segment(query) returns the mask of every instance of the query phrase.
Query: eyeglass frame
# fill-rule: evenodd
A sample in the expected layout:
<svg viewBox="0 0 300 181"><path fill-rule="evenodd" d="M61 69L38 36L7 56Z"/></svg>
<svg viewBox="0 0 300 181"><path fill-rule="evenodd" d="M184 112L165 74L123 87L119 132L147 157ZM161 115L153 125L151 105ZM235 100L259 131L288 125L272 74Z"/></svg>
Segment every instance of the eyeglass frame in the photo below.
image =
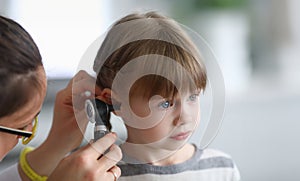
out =
<svg viewBox="0 0 300 181"><path fill-rule="evenodd" d="M38 116L36 116L33 121L34 123L32 130L33 131L28 131L16 129L3 126L0 126L0 132L3 132L15 135L22 136L22 144L26 145L27 144L33 139L36 133L38 122Z"/></svg>

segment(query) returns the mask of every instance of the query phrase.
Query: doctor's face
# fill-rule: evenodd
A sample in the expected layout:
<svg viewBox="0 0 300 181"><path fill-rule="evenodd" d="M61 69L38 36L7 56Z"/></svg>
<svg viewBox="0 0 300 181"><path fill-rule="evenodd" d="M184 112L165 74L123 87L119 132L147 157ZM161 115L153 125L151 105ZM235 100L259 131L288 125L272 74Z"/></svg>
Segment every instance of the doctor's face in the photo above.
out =
<svg viewBox="0 0 300 181"><path fill-rule="evenodd" d="M42 66L37 69L38 76L40 79L40 83L41 85L39 89L35 88L37 90L31 90L35 92L28 102L19 109L17 110L13 113L0 118L0 126L4 127L5 128L10 128L19 130L32 131L34 122L34 120L38 115L41 109L46 93L47 84L45 72ZM21 136L1 131L0 134L0 160L2 160L8 152L12 150L16 145L21 137ZM19 93L22 94L22 92Z"/></svg>

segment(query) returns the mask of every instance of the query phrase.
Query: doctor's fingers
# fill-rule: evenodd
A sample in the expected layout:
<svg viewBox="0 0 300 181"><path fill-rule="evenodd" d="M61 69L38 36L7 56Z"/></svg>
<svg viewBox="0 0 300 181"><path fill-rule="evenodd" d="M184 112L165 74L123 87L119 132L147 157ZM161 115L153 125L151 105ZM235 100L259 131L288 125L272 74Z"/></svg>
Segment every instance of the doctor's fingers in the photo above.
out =
<svg viewBox="0 0 300 181"><path fill-rule="evenodd" d="M109 149L115 142L117 138L117 137L115 133L108 133L103 137L98 140L97 141L87 145L83 148L83 153L91 156L96 159L97 159L105 153L105 151Z"/></svg>
<svg viewBox="0 0 300 181"><path fill-rule="evenodd" d="M70 92L68 93L72 95L72 103L73 107L77 110L80 110L84 108L86 99L89 99L97 97L99 95L101 95L101 90L97 85L96 87L96 83L92 80L83 79L78 82L74 83L72 88L72 92Z"/></svg>
<svg viewBox="0 0 300 181"><path fill-rule="evenodd" d="M91 76L87 73L84 71L82 70L78 72L69 83L68 87L72 87L73 91L73 94L80 94L86 90L91 91L92 94L95 94L98 95L96 94L102 91L98 88L94 86L96 86L96 80L95 78Z"/></svg>
<svg viewBox="0 0 300 181"><path fill-rule="evenodd" d="M101 158L100 156L99 162L101 166L100 167L104 170L109 170L117 164L122 158L122 154L121 150L118 146L114 144L109 149L107 153L105 153Z"/></svg>
<svg viewBox="0 0 300 181"><path fill-rule="evenodd" d="M107 172L108 176L112 179L109 179L115 181L121 176L121 170L118 166L114 166L109 170Z"/></svg>
<svg viewBox="0 0 300 181"><path fill-rule="evenodd" d="M89 122L86 112L84 109L79 110L75 111L74 112L74 117L73 121L74 120L72 124L74 129L78 129L79 127L79 129L83 135L85 134L87 126Z"/></svg>

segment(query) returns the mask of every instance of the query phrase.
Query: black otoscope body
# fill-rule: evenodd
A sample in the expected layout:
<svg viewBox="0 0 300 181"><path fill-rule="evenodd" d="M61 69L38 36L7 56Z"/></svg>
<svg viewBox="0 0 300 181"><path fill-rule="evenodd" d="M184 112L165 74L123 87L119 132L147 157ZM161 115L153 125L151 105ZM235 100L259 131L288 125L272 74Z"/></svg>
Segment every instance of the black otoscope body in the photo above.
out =
<svg viewBox="0 0 300 181"><path fill-rule="evenodd" d="M94 132L94 141L95 141L101 138L105 135L110 132L111 128L110 119L110 112L113 111L114 111L114 107L111 105L109 105L102 101L97 99L87 99L85 103L85 109L88 120L92 123L95 123Z"/></svg>

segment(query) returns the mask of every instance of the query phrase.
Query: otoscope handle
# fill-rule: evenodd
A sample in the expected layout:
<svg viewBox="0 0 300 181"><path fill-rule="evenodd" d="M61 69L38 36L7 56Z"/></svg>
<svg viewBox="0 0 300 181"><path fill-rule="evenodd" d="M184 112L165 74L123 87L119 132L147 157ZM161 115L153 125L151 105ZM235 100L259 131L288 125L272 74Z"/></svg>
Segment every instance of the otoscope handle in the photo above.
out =
<svg viewBox="0 0 300 181"><path fill-rule="evenodd" d="M99 126L95 126L94 131L94 141L96 141L104 136L108 133L109 133L109 132L106 127L107 126L101 125L97 125Z"/></svg>
<svg viewBox="0 0 300 181"><path fill-rule="evenodd" d="M109 105L102 101L98 99L93 99L95 100L89 99L88 98L85 102L85 109L88 120L92 123L95 123L94 132L94 141L96 141L101 138L110 131L111 127L110 120L110 112L113 111L114 111L114 106L117 110L121 109L119 105L115 106Z"/></svg>

